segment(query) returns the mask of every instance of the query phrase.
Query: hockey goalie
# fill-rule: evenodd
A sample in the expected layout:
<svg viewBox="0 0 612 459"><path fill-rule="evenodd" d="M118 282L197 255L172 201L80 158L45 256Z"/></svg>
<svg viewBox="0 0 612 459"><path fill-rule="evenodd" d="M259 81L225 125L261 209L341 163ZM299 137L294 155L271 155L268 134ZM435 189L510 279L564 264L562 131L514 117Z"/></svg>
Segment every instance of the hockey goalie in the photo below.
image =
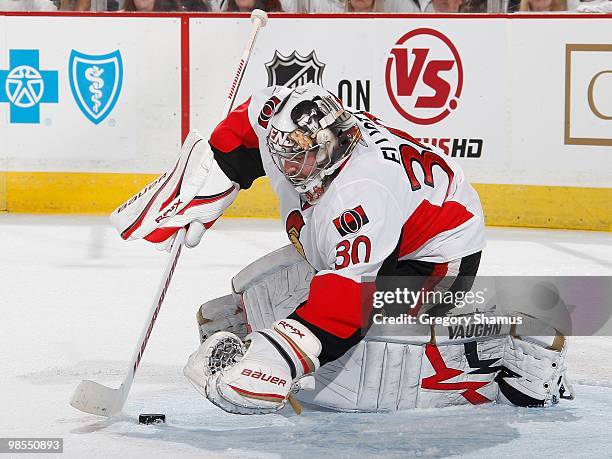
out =
<svg viewBox="0 0 612 459"><path fill-rule="evenodd" d="M233 110L216 128L207 143L195 132L187 138L174 167L117 209L110 218L125 240L142 238L169 249L179 228L188 227L184 245L194 248L241 190L248 190L255 179L267 175L280 201L281 219L291 244L251 264L232 279L232 294L206 303L197 310L201 344L188 360L183 373L205 398L225 411L242 414L267 414L281 409L292 395L312 404L343 411L384 411L494 402L528 406L547 406L573 396L565 375L566 339L552 327L548 336L531 336L514 325L487 337L449 337L432 326L390 336L371 332L372 299L381 278L421 278L419 289L455 292L469 290L477 271L485 242L483 214L478 195L466 180L459 164L400 130L386 125L369 113L347 111L335 96L313 83L295 88L267 87ZM443 309L424 303L410 309L413 317L429 310L438 315L453 314L453 307Z"/></svg>

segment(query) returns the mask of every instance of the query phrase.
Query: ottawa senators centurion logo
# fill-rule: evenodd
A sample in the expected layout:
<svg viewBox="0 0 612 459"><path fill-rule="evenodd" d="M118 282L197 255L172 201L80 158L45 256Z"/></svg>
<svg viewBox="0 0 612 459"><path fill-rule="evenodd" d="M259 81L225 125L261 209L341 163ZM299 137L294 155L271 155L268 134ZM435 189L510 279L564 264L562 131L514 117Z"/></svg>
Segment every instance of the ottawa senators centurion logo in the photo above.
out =
<svg viewBox="0 0 612 459"><path fill-rule="evenodd" d="M286 231L291 242L299 253L305 258L305 253L304 248L302 244L299 239L301 231L305 224L302 214L297 210L293 210L288 216L286 220Z"/></svg>

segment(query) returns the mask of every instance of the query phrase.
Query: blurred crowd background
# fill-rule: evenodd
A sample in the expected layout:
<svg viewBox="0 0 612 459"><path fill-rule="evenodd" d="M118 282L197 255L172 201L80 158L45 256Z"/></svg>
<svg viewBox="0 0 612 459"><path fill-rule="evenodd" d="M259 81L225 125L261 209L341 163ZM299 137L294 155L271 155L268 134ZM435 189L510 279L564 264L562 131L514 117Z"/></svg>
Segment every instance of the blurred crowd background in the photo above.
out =
<svg viewBox="0 0 612 459"><path fill-rule="evenodd" d="M0 11L123 11L127 13L135 11L144 12L249 12L256 8L271 12L304 13L485 13L519 13L572 12L601 13L612 12L612 0L593 0L589 1L573 0L0 0Z"/></svg>

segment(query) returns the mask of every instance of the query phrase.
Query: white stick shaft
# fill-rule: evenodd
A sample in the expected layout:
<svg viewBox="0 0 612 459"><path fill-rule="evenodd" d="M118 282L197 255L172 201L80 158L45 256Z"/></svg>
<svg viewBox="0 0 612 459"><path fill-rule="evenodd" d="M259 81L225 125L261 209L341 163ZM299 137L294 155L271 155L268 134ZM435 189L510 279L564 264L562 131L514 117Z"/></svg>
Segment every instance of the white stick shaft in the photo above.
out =
<svg viewBox="0 0 612 459"><path fill-rule="evenodd" d="M169 258L148 315L147 325L142 330L137 346L134 350L130 363L130 367L127 375L122 385L123 395L121 406L123 406L132 385L135 373L139 366L156 320L166 295L177 264L181 253L186 233L186 228L181 228L177 233L171 251Z"/></svg>
<svg viewBox="0 0 612 459"><path fill-rule="evenodd" d="M132 356L126 377L118 389L112 389L92 381L82 381L75 391L71 400L71 405L80 410L89 413L104 416L111 416L120 412L124 405L132 385L136 371L139 366L156 320L166 295L183 246L186 233L186 228L181 228L177 233L165 270L148 314L146 322Z"/></svg>
<svg viewBox="0 0 612 459"><path fill-rule="evenodd" d="M264 26L262 20L257 17L253 17L253 24L248 41L243 52L229 91L223 113L225 116L231 112L235 100L247 66L260 28Z"/></svg>
<svg viewBox="0 0 612 459"><path fill-rule="evenodd" d="M149 312L146 324L142 331L138 342L132 356L126 377L118 389L113 389L91 381L82 381L77 388L71 401L71 405L82 411L103 416L111 416L121 411L127 398L134 379L135 373L139 366L156 320L166 295L183 246L187 228L182 228L177 233L166 267ZM260 28L266 25L267 16L262 11L252 14L253 26L247 44L238 66L223 112L223 117L227 116L231 110L239 88Z"/></svg>
<svg viewBox="0 0 612 459"><path fill-rule="evenodd" d="M184 228L177 233L176 238L173 244L171 254L148 317L148 326L142 330L138 345L134 351L131 361L131 365L123 385L125 395L124 402L128 394L136 372L141 360L153 327L169 286L172 276L180 255L186 232ZM254 17L252 30L237 69L236 74L231 86L223 113L223 117L227 116L230 112L241 82L256 40L259 29L265 25L259 17Z"/></svg>

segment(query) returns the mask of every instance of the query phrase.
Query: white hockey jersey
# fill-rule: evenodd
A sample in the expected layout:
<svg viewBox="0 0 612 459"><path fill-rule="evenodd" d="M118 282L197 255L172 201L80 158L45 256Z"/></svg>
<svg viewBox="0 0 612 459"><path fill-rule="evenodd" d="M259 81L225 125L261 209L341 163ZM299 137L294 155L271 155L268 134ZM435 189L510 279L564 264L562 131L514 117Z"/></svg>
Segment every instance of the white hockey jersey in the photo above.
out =
<svg viewBox="0 0 612 459"><path fill-rule="evenodd" d="M395 266L403 260L417 260L438 263L448 262L482 250L484 243L484 220L478 195L466 180L462 170L454 160L423 145L401 130L386 126L372 115L364 112L355 113L362 136L351 156L314 206L304 201L274 163L267 147L267 138L275 108L292 90L284 87L269 87L255 94L246 102L234 110L214 131L210 140L217 161L228 177L247 189L254 179L265 174L269 179L280 201L281 218L291 242L318 272L313 279L307 304L298 311L300 317L341 338L348 338L363 324L361 279L365 276L393 275Z"/></svg>

